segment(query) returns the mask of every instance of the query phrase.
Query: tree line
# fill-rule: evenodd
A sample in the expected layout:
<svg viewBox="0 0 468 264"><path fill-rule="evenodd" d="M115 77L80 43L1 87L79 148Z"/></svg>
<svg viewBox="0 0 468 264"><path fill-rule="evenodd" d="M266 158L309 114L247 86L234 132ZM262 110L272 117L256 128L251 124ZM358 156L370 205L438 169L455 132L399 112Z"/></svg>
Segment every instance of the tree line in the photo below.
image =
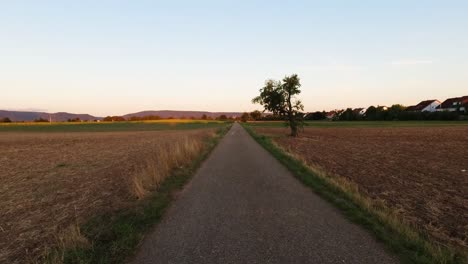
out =
<svg viewBox="0 0 468 264"><path fill-rule="evenodd" d="M446 111L434 112L426 112L406 111L406 107L396 104L388 108L381 106L371 106L362 114L351 108L333 111L336 114L328 119L334 121L406 121L429 120L435 120L446 121L464 119L468 118L468 106L465 107L465 111L458 111L450 112ZM240 119L244 122L251 121L286 121L286 117L272 114L265 114L257 110L249 113L243 113ZM327 120L327 111L316 111L314 112L301 113L300 115L304 121L308 121Z"/></svg>
<svg viewBox="0 0 468 264"><path fill-rule="evenodd" d="M338 111L332 120L349 121L357 121L361 120L378 121L406 121L429 120L437 120L446 121L464 119L467 114L468 116L468 105L464 111L452 111L454 112L444 111L429 112L413 111L406 111L406 107L399 104L395 104L388 108L381 106L372 106L368 107L363 115L350 108Z"/></svg>
<svg viewBox="0 0 468 264"><path fill-rule="evenodd" d="M153 120L172 119L180 119L201 120L210 120L229 121L233 121L237 119L232 117L228 117L225 115L220 115L214 118L206 115L207 114L205 114L200 117L202 118L197 118L193 116L189 117L184 117L184 116L177 118L171 117L163 118L159 116L155 115L151 115L139 117L137 116L132 116L128 118L127 119L121 116L108 116L104 118L103 119L104 122L112 122L133 121L149 121Z"/></svg>

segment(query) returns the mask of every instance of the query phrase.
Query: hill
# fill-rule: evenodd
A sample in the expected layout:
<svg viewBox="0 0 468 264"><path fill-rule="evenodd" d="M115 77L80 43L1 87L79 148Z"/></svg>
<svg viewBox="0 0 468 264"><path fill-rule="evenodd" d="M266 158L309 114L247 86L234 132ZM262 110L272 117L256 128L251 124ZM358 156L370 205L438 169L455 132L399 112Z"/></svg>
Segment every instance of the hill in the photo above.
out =
<svg viewBox="0 0 468 264"><path fill-rule="evenodd" d="M208 117L215 118L221 115L225 115L228 117L239 117L243 114L240 112L218 112L196 111L187 111L167 110L161 110L157 111L145 111L124 115L123 117L127 119L131 117L157 116L163 118L167 118L171 117L176 118L188 118L192 117L197 118L201 118L204 114Z"/></svg>
<svg viewBox="0 0 468 264"><path fill-rule="evenodd" d="M40 118L49 120L50 119L55 122L61 122L66 121L69 119L73 119L78 118L81 120L98 120L103 118L97 117L87 114L77 114L62 112L53 113L39 112L32 112L14 111L0 110L0 118L8 118L13 121L33 121Z"/></svg>

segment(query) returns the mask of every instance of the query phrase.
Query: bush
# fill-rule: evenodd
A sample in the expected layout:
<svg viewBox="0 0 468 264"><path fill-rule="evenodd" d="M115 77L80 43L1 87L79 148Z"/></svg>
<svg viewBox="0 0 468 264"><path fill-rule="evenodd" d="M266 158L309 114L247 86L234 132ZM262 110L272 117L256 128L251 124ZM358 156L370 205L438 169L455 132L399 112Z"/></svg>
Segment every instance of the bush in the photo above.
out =
<svg viewBox="0 0 468 264"><path fill-rule="evenodd" d="M40 119L35 119L34 122L49 122L49 120L42 118L38 118Z"/></svg>
<svg viewBox="0 0 468 264"><path fill-rule="evenodd" d="M459 118L459 113L455 112L450 112L446 111L440 112L414 112L404 111L398 114L398 120L404 121L417 120L438 120L445 121L458 120Z"/></svg>
<svg viewBox="0 0 468 264"><path fill-rule="evenodd" d="M103 121L109 122L118 121L118 122L121 121L126 121L125 118L124 118L120 116L108 116L104 118Z"/></svg>
<svg viewBox="0 0 468 264"><path fill-rule="evenodd" d="M0 123L11 123L12 121L7 117L3 118L0 118Z"/></svg>
<svg viewBox="0 0 468 264"><path fill-rule="evenodd" d="M319 112L321 111L317 111L315 112L307 113L304 118L306 120L325 120L326 118L326 113L325 111Z"/></svg>

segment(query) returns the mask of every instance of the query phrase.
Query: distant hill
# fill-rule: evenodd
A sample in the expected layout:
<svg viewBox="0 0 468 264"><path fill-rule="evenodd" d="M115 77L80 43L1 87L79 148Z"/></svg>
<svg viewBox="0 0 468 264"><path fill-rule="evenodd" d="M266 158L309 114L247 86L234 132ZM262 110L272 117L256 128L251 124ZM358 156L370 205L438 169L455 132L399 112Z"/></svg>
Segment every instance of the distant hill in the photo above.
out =
<svg viewBox="0 0 468 264"><path fill-rule="evenodd" d="M99 120L103 118L97 117L87 114L77 114L62 112L55 113L35 112L12 111L0 110L0 118L8 118L13 121L33 121L41 118L49 120L50 117L54 122L61 122L66 121L69 119L73 119L78 118L81 120Z"/></svg>
<svg viewBox="0 0 468 264"><path fill-rule="evenodd" d="M197 118L201 118L204 114L208 117L215 118L221 115L225 115L228 117L239 117L243 114L240 112L217 112L195 111L186 111L166 110L161 110L157 111L145 111L124 115L123 117L127 119L131 117L157 116L163 118L167 118L171 117L176 118L181 118L183 117L188 118L192 117Z"/></svg>

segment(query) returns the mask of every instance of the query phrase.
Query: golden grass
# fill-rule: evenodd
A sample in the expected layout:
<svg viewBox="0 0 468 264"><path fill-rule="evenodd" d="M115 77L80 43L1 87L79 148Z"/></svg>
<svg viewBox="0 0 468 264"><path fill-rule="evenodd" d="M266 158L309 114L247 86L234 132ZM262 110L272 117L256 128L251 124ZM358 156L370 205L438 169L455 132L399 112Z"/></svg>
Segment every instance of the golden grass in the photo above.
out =
<svg viewBox="0 0 468 264"><path fill-rule="evenodd" d="M58 263L62 262L64 249L84 246L88 243L79 230L79 226L92 216L102 212L112 212L130 207L147 193L156 189L159 183L170 174L172 169L188 163L199 153L206 138L214 136L214 129L199 129L195 130L173 131L74 133L0 133L0 181L0 239L0 263L41 263L46 255L51 256L51 262Z"/></svg>
<svg viewBox="0 0 468 264"><path fill-rule="evenodd" d="M153 151L147 155L140 169L134 173L130 180L130 191L139 199L143 198L149 192L157 188L165 178L169 176L171 171L173 168L183 166L193 159L201 150L202 146L201 142L187 137L174 142L158 142L158 146L152 149ZM162 152L158 150L165 149L166 151Z"/></svg>

